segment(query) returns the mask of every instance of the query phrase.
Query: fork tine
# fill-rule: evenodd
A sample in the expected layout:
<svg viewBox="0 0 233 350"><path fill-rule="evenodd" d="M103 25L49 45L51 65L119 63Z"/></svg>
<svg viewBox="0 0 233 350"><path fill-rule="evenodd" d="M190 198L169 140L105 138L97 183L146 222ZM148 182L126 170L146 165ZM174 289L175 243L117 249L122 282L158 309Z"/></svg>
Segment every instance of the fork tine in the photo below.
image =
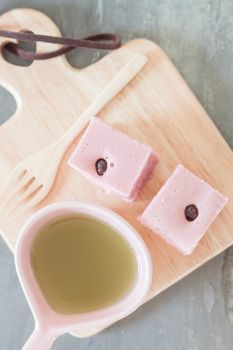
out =
<svg viewBox="0 0 233 350"><path fill-rule="evenodd" d="M9 190L10 192L13 188L14 190L14 185L19 182L23 180L26 175L28 175L28 173L26 169L19 169L20 170L12 172L12 173L8 176L3 184L3 185L0 189L0 199L7 191L7 195L9 195Z"/></svg>
<svg viewBox="0 0 233 350"><path fill-rule="evenodd" d="M0 209L7 207L8 203L10 203L19 192L22 191L25 186L33 179L27 171L26 170L19 175L20 176L15 176L15 182L13 179L13 175L12 177L7 179L7 181L2 189L1 188L0 197L3 198L3 199L0 205ZM18 183L17 181L18 178Z"/></svg>
<svg viewBox="0 0 233 350"><path fill-rule="evenodd" d="M30 174L28 171L25 171L25 175L19 180L18 185L17 183L19 190L21 187L21 189L27 185L32 179L35 179L35 177L31 175Z"/></svg>
<svg viewBox="0 0 233 350"><path fill-rule="evenodd" d="M38 191L41 187L41 185L36 182L35 178L31 178L33 179L28 183L26 185L28 184L27 188L23 189L22 190L17 197L16 201L15 202L11 202L12 204L11 206L7 208L7 213L8 215L12 213L16 208L21 206L22 204L23 206L23 202L29 199L30 201L30 196L34 197L34 195L32 195Z"/></svg>
<svg viewBox="0 0 233 350"><path fill-rule="evenodd" d="M43 185L39 185L36 189L25 198L24 201L20 202L20 208L18 211L15 207L15 213L13 217L14 219L24 212L31 209L39 203L46 195L45 191L43 191ZM23 203L27 202L26 203L26 204Z"/></svg>

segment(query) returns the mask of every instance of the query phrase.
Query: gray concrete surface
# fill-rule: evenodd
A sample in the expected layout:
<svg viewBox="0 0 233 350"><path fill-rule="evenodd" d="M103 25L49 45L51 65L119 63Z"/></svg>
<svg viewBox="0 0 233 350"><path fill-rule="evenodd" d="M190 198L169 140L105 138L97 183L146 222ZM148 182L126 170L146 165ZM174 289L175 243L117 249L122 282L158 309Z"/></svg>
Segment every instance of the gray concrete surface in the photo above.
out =
<svg viewBox="0 0 233 350"><path fill-rule="evenodd" d="M60 0L56 1L40 0L31 1L21 0L0 0L0 12L16 7L33 7L43 11L53 18L67 36L77 37L101 31L118 31L125 41L137 37L146 37L158 42L174 62L204 106L230 145L233 145L233 0L143 0L76 0L70 1ZM92 338L80 340L67 335L57 340L53 348L57 350L72 350L76 349L91 350L155 350L233 350L233 247L208 263L137 311L131 316ZM33 328L33 320L15 273L13 257L0 238L0 350L19 350ZM74 67L82 67L101 58L100 52L76 51L67 56ZM3 122L14 110L14 102L7 93L0 89L0 121Z"/></svg>

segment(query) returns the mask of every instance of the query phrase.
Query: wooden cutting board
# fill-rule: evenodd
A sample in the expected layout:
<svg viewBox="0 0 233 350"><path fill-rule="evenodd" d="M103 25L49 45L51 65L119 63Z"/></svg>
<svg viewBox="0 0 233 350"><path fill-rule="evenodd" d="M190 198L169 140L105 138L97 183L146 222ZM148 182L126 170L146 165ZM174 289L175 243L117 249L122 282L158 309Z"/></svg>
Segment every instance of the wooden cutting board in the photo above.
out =
<svg viewBox="0 0 233 350"><path fill-rule="evenodd" d="M161 159L154 173L141 192L136 202L132 205L110 194L105 193L68 167L66 162L78 140L69 149L59 171L56 183L50 195L41 203L40 207L60 200L76 200L100 204L110 208L124 216L139 232L149 248L154 264L154 277L149 299L161 292L233 244L233 153L166 54L154 43L145 39L137 39L129 42L121 48L110 53L94 65L82 70L73 69L64 57L43 61L34 62L30 67L21 67L10 64L0 54L0 83L14 95L18 105L15 115L0 127L0 185L11 170L20 160L52 143L68 129L81 113L103 88L137 51L145 53L149 59L147 64L135 79L102 112L99 116L123 131L155 149L160 154ZM189 257L183 256L175 249L167 244L140 224L136 219L175 168L178 163L182 163L188 168L230 199L226 207L215 221L193 254ZM30 30L35 33L55 35L60 35L60 31L52 21L42 13L29 9L17 9L0 16L0 28L11 30ZM28 212L15 222L6 222L4 218L0 218L0 225L3 237L13 251L21 225L32 213ZM55 49L47 44L37 44L38 51ZM86 336L96 333L101 329L94 329L77 336ZM6 42L0 38L0 44Z"/></svg>

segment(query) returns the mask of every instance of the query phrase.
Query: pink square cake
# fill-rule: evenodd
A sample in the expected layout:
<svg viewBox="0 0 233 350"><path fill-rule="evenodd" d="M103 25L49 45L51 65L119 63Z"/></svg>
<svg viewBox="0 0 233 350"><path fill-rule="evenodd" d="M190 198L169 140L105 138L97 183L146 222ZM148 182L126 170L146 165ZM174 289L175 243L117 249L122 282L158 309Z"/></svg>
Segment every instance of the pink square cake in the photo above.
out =
<svg viewBox="0 0 233 350"><path fill-rule="evenodd" d="M181 165L178 165L174 172L153 199L143 213L139 219L141 223L148 227L155 233L159 235L170 244L176 247L179 251L185 255L190 255L211 224L227 202L227 198L218 192L208 184Z"/></svg>
<svg viewBox="0 0 233 350"><path fill-rule="evenodd" d="M77 147L68 162L71 167L87 176L97 184L107 189L114 191L129 201L133 201L154 167L159 158L157 154L149 147L131 138L122 132L103 121L99 118L93 117L89 125L83 135Z"/></svg>

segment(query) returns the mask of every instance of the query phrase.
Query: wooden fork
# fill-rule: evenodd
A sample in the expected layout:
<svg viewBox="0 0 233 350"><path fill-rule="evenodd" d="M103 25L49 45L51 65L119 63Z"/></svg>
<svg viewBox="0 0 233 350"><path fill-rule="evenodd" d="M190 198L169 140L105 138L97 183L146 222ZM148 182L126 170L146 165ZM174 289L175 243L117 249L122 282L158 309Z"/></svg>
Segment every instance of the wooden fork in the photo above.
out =
<svg viewBox="0 0 233 350"><path fill-rule="evenodd" d="M88 123L92 117L100 112L103 107L111 101L137 74L147 62L147 58L144 54L137 53L131 59L111 81L107 85L97 97L81 115L68 131L55 143L39 152L25 159L14 168L0 191L0 211L13 216L33 207L45 198L51 189L55 179L59 165L68 147Z"/></svg>

